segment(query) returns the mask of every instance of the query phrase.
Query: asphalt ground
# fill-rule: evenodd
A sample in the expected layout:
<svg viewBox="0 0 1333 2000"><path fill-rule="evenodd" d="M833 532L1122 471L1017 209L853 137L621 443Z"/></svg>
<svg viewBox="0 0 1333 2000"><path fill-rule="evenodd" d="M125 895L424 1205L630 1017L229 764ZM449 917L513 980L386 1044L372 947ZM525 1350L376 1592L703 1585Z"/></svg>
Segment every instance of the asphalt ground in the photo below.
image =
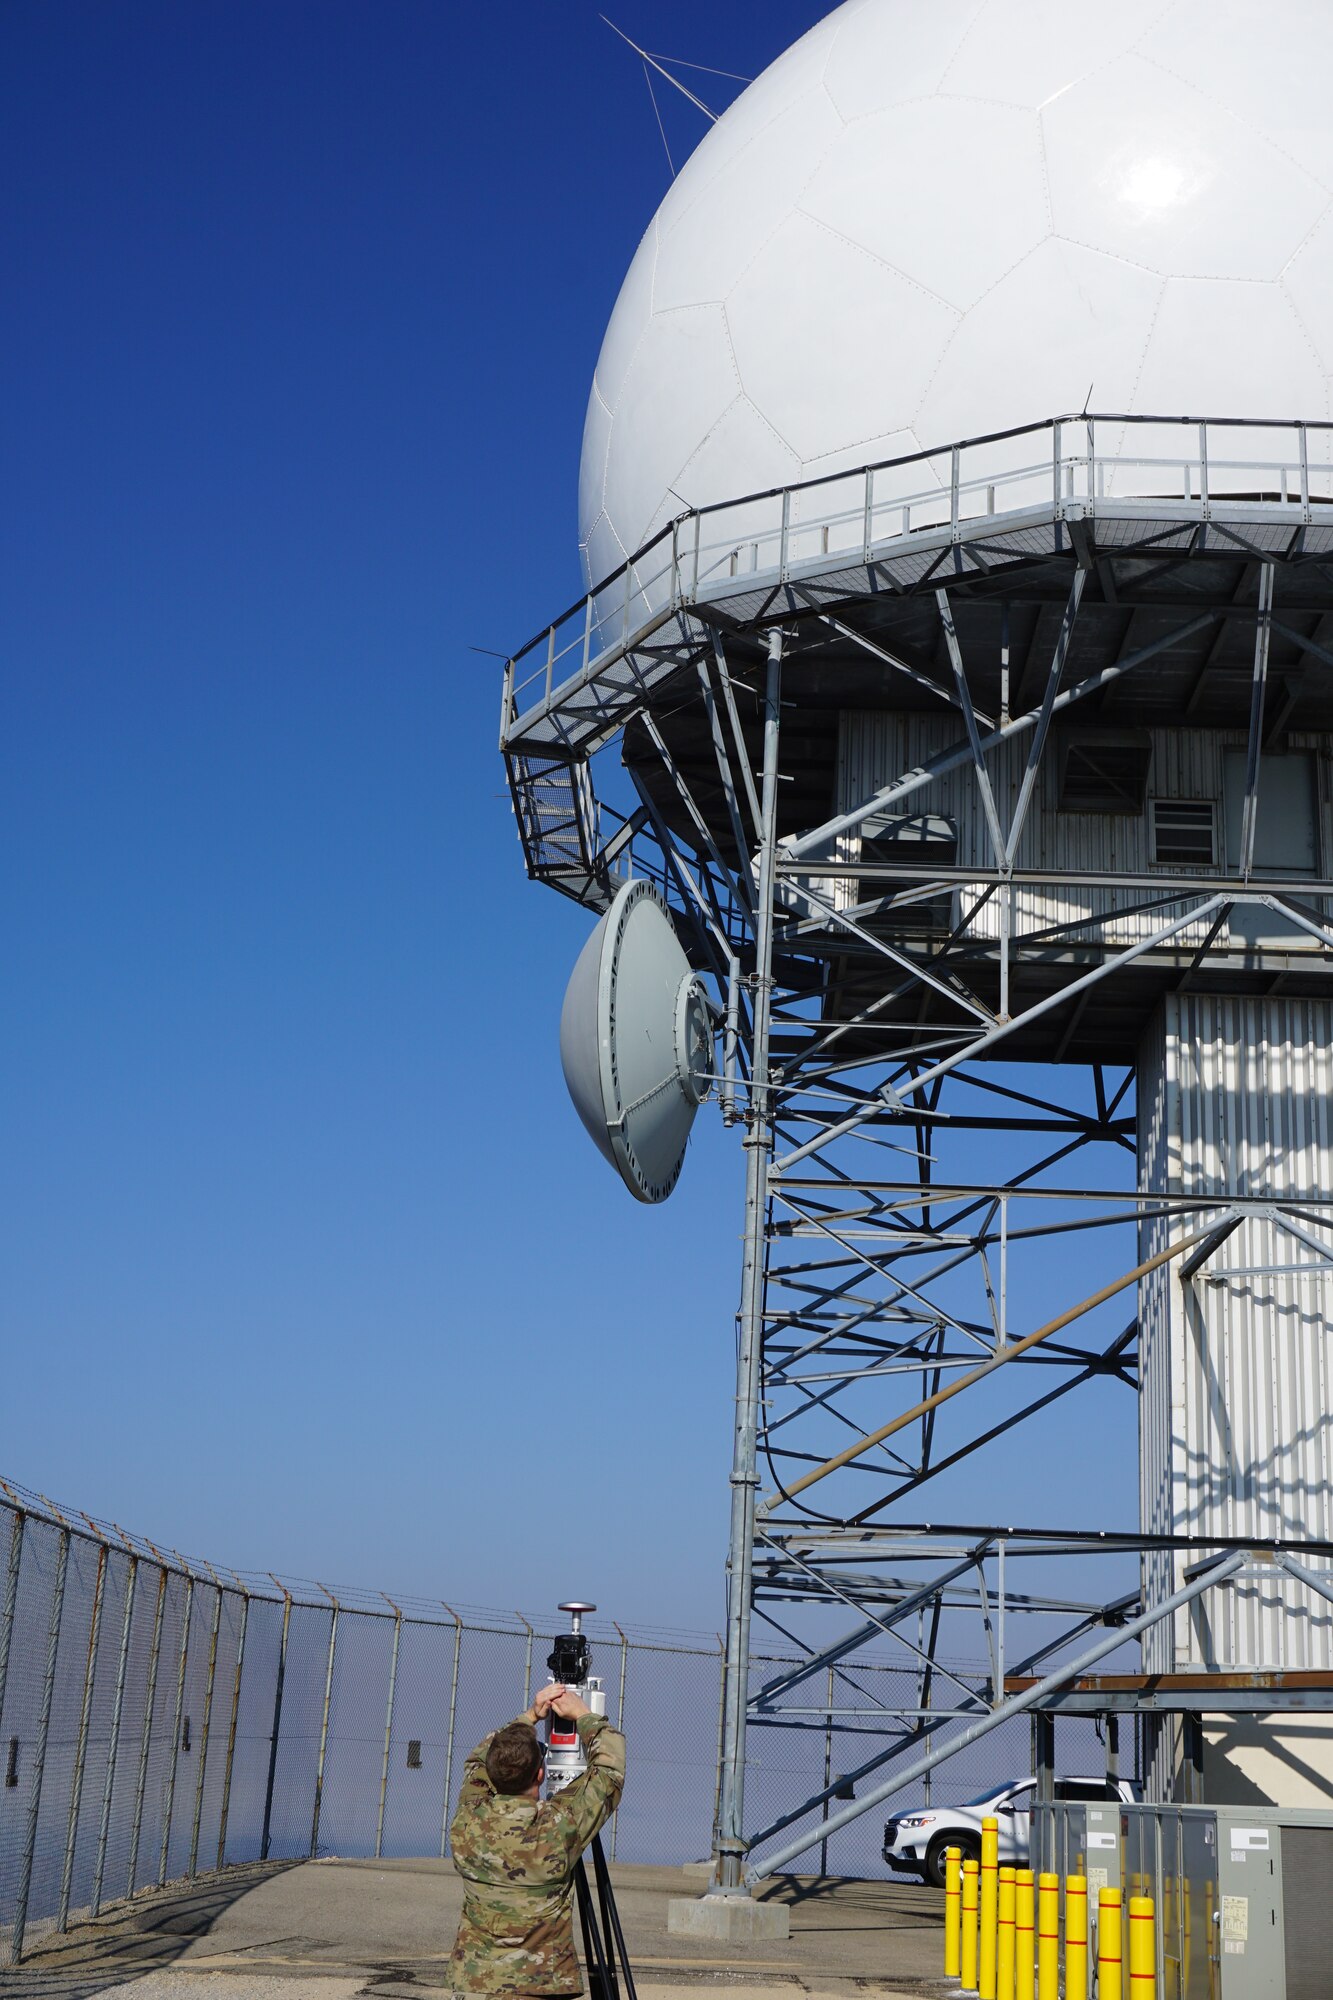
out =
<svg viewBox="0 0 1333 2000"><path fill-rule="evenodd" d="M426 1859L376 1862L330 1858L308 1863L256 1865L200 1878L187 1886L145 1893L60 1936L33 1936L22 1967L0 1972L0 2000L90 2000L100 1995L137 2000L351 2000L361 1995L410 2000L447 1987L446 1965L462 1899L451 1863ZM705 1883L680 1868L617 1866L611 1872L640 2000L687 2000L725 1993L738 2000L893 2000L942 1993L943 1895L911 1882L778 1877L761 1892L790 1905L790 1941L726 1947L667 1934L668 1899L700 1893Z"/></svg>

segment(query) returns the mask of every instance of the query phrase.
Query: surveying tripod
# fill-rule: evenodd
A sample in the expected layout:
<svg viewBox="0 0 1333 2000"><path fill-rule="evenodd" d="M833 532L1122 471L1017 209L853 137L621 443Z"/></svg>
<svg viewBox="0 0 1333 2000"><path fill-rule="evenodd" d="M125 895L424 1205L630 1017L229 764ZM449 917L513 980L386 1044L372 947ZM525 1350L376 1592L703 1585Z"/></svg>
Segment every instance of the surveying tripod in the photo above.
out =
<svg viewBox="0 0 1333 2000"><path fill-rule="evenodd" d="M624 1985L625 2000L636 2000L635 1986L600 1833L590 1843L596 1896L589 1883L585 1858L580 1854L574 1875L591 2000L621 2000L620 1980ZM556 1637L547 1663L553 1679L573 1688L595 1713L605 1714L605 1697L601 1682L590 1674L591 1648L581 1626L582 1616L597 1607L585 1601L568 1601L558 1607L571 1616L571 1631ZM549 1718L546 1768L548 1795L554 1795L585 1768L577 1731L553 1717Z"/></svg>
<svg viewBox="0 0 1333 2000"><path fill-rule="evenodd" d="M600 1835L594 1836L590 1846L596 1890L596 1905L588 1879L583 1855L576 1864L575 1877L590 2000L621 2000L620 1982L623 1978L625 2000L637 2000L634 1980Z"/></svg>

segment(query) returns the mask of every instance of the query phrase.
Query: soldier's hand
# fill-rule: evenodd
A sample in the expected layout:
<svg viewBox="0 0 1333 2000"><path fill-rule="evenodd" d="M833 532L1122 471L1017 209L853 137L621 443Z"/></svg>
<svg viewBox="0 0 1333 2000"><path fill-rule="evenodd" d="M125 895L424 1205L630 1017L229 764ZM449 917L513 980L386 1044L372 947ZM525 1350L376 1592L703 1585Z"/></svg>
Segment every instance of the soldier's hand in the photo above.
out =
<svg viewBox="0 0 1333 2000"><path fill-rule="evenodd" d="M544 1691L550 1696L549 1706L561 1719L573 1721L592 1712L590 1708L577 1693L565 1686Z"/></svg>
<svg viewBox="0 0 1333 2000"><path fill-rule="evenodd" d="M555 1706L556 1698L567 1693L563 1685L552 1683L538 1692L533 1701L532 1706L534 1720L539 1721L545 1717L551 1708Z"/></svg>

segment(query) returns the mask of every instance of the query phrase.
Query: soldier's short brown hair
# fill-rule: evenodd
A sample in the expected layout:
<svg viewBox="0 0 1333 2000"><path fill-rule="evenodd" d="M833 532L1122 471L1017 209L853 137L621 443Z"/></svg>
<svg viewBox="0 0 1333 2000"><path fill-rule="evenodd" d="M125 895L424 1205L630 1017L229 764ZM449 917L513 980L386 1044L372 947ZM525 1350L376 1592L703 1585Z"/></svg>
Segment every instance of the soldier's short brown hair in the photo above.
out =
<svg viewBox="0 0 1333 2000"><path fill-rule="evenodd" d="M488 1747L485 1760L487 1774L498 1793L511 1796L519 1795L529 1789L543 1768L544 1753L535 1730L529 1723L515 1722L497 1730Z"/></svg>

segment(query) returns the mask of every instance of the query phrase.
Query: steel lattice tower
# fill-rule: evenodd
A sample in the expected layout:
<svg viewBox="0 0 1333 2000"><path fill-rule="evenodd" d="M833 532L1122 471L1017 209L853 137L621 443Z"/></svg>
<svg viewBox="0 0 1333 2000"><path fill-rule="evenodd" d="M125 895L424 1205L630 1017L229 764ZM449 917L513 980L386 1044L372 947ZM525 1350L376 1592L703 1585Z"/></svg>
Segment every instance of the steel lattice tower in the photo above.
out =
<svg viewBox="0 0 1333 2000"><path fill-rule="evenodd" d="M1080 415L683 516L507 665L501 738L529 874L599 913L629 871L659 883L690 959L717 995L720 1113L744 1140L745 1207L730 1535L728 1663L716 1879L724 1889L776 1868L1016 1713L1142 1712L1148 1768L1160 1795L1199 1761L1201 1715L1332 1699L1329 1481L1314 1462L1330 1443L1321 1343L1333 1235L1333 1136L1320 1053L1333 1036L1333 804L1333 507L1320 428L1154 419L1135 446L1158 491L1123 498L1112 477L1134 418ZM1142 1397L1143 1523L1076 1533L1057 1492L1042 1522L935 1523L931 1482L976 1453L1021 1450L1025 1423L1108 1381ZM1284 1512L1236 1471L1225 1425L1179 1450L1189 1357L1240 1337L1217 1303L1243 1294L1251 1333L1296 1358L1272 1420L1311 1432L1283 1476L1301 1501ZM850 1748L836 1780L755 1822L743 1802L747 1729L808 1726L811 1686L832 1669L849 1693L848 1731L877 1730L871 1755ZM1194 1132L1239 1042L1281 1034L1291 1057L1280 1083L1236 1086L1300 1124L1299 1147ZM819 1608L835 1622L798 1671L752 1686L749 1628L785 1602ZM855 1651L887 1634L919 1669L912 1715L856 1714ZM1201 1691L1096 1693L1079 1676L1144 1633L1155 1671L1189 1664L1213 1680ZM941 1636L969 1614L991 1670L984 1692L951 1674ZM620 761L637 801L621 812L599 797L598 770ZM1137 1584L1099 1590L1091 1553L1135 1561ZM1107 1243L1086 1286L1070 1285L1070 1245ZM1013 1323L1010 1289L1044 1301L1039 1322Z"/></svg>

